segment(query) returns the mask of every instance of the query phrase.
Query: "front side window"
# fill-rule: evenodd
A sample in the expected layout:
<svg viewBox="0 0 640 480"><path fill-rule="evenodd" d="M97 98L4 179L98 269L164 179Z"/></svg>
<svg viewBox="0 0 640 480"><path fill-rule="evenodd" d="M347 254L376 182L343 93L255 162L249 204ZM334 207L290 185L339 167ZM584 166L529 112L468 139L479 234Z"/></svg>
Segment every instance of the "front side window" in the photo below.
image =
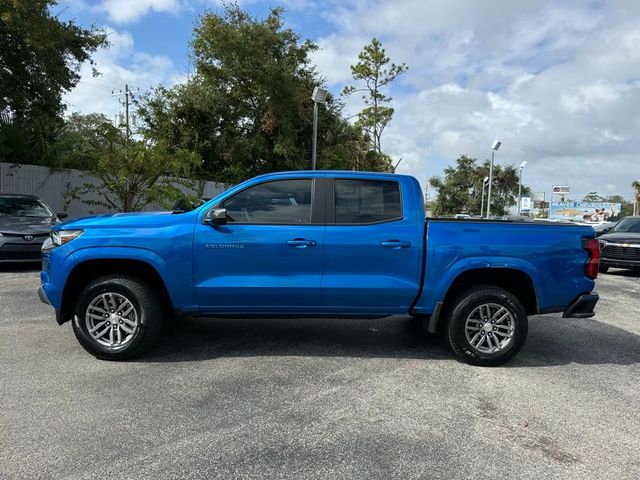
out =
<svg viewBox="0 0 640 480"><path fill-rule="evenodd" d="M221 206L227 210L227 221L235 223L252 224L311 224L312 179L296 179L269 182L250 187L224 201Z"/></svg>
<svg viewBox="0 0 640 480"><path fill-rule="evenodd" d="M401 196L399 184L393 181L359 180L336 179L334 183L335 199L335 223L340 224L363 224L381 222L402 218Z"/></svg>

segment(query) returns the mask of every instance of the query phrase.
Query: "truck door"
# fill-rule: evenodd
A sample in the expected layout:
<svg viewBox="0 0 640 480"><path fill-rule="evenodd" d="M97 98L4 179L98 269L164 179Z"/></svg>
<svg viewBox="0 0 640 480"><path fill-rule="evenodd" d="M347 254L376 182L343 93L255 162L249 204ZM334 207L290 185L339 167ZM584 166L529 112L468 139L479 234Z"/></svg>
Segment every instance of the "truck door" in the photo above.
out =
<svg viewBox="0 0 640 480"><path fill-rule="evenodd" d="M318 217L316 205L323 202L315 185L322 182L321 178L288 178L251 185L210 209L225 208L227 213L227 224L213 226L200 221L196 226L194 252L194 275L196 293L202 312L275 313L317 311L321 310L321 277L324 219Z"/></svg>
<svg viewBox="0 0 640 480"><path fill-rule="evenodd" d="M417 294L420 282L422 258L422 234L424 226L424 219L420 222L414 205L416 192L410 191L414 186L408 182L401 186L400 181L350 178L327 178L326 210L327 220L324 245L323 266L323 303L330 310L354 313L380 312L395 313L406 312Z"/></svg>

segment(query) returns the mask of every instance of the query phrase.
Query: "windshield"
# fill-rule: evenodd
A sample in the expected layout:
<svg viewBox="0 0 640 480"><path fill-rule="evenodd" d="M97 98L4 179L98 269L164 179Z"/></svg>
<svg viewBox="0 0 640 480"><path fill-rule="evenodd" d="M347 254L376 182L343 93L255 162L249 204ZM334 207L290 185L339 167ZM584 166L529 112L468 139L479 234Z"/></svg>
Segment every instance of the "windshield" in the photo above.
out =
<svg viewBox="0 0 640 480"><path fill-rule="evenodd" d="M614 232L640 233L640 218L627 218L620 221L611 231Z"/></svg>
<svg viewBox="0 0 640 480"><path fill-rule="evenodd" d="M54 215L48 207L38 200L34 198L22 197L4 197L0 196L0 216L33 217L53 217Z"/></svg>

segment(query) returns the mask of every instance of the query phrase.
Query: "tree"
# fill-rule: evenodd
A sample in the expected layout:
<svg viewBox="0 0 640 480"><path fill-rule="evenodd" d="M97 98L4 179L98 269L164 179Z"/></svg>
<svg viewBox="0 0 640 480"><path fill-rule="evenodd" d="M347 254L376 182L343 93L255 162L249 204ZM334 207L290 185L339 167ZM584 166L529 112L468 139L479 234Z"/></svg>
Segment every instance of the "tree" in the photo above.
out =
<svg viewBox="0 0 640 480"><path fill-rule="evenodd" d="M9 110L16 120L31 119L42 115L49 116L59 116L64 109L61 98L63 93L68 91L76 85L79 79L79 69L81 64L87 61L92 62L91 55L96 49L107 44L106 35L103 31L92 28L86 29L78 26L73 21L63 22L51 14L51 8L58 4L57 0L0 0L0 83L2 87L0 95L0 111Z"/></svg>
<svg viewBox="0 0 640 480"><path fill-rule="evenodd" d="M64 119L64 124L58 135L56 145L57 157L56 166L63 168L73 168L87 170L94 169L100 157L109 148L109 135L114 127L111 121L103 114L98 113L84 114L75 112Z"/></svg>
<svg viewBox="0 0 640 480"><path fill-rule="evenodd" d="M226 5L221 14L207 13L201 16L196 25L191 46L197 71L186 83L170 88L161 87L143 97L139 104L139 114L146 124L140 132L147 138L198 153L204 161L194 175L235 183L258 174L281 170L309 168L311 161L312 119L313 104L310 97L314 87L322 83L310 62L309 54L317 48L311 41L302 41L295 32L284 25L281 8L272 9L265 19L255 19L236 5ZM342 118L342 105L330 95L325 108L320 108L318 137L319 141L318 167L351 168L356 159L365 155L362 132Z"/></svg>
<svg viewBox="0 0 640 480"><path fill-rule="evenodd" d="M436 189L437 197L433 203L434 216L451 215L460 213L473 214L479 214L481 210L481 203L483 183L484 179L489 174L489 161L485 160L482 164L478 165L476 159L462 154L456 161L456 166L447 167L444 172L444 178L434 176L429 180L429 184ZM498 216L505 215L510 206L516 205L519 179L517 168L511 165L506 166L494 165L491 206L491 211ZM522 190L523 195L529 193L529 188L523 185Z"/></svg>
<svg viewBox="0 0 640 480"><path fill-rule="evenodd" d="M592 202L594 203L601 202L605 201L604 197L600 196L597 192L593 191L587 194L583 199L583 201L588 202Z"/></svg>
<svg viewBox="0 0 640 480"><path fill-rule="evenodd" d="M5 114L4 122L0 122L0 160L21 163L34 163L54 166L57 158L56 143L63 127L61 116L64 110L62 95L72 89L79 80L79 67L86 61L92 63L91 56L97 48L107 45L106 35L103 31L92 28L87 29L77 26L73 21L63 22L51 14L51 8L57 5L57 0L0 0L0 89L0 111Z"/></svg>
<svg viewBox="0 0 640 480"><path fill-rule="evenodd" d="M366 106L358 115L358 124L364 128L371 140L372 151L389 165L391 160L382 158L381 136L383 132L393 117L394 109L388 105L392 99L382 93L382 89L390 84L397 77L407 71L408 67L403 63L398 65L394 63L389 64L390 60L380 42L377 38L373 38L370 44L365 47L358 57L360 62L350 67L354 80L364 82L362 87L346 86L343 91L343 95L347 96L357 92L362 92L362 99Z"/></svg>
<svg viewBox="0 0 640 480"><path fill-rule="evenodd" d="M140 210L151 204L168 208L177 200L185 196L177 185L193 188L193 184L184 178L201 159L195 154L182 149L172 149L162 142L153 144L137 140L126 140L121 131L109 124L104 124L94 150L97 161L91 171L100 180L101 184L88 183L68 193L68 201L77 199L88 205L97 205L113 210L127 212ZM100 196L102 200L93 200L96 194Z"/></svg>

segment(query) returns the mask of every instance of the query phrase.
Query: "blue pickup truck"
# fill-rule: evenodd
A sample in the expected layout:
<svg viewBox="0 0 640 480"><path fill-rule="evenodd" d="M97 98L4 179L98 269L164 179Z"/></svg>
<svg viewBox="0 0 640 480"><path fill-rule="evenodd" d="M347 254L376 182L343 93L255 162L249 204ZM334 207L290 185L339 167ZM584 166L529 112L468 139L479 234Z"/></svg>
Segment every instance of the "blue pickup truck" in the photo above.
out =
<svg viewBox="0 0 640 480"><path fill-rule="evenodd" d="M43 246L40 299L54 307L58 324L71 320L74 332L82 347L98 358L117 360L138 355L159 336L166 316L365 316L409 315L419 318L430 333L440 328L453 351L470 364L495 366L512 358L524 345L530 315L563 312L564 317L591 317L599 296L592 292L599 265L599 246L592 227L568 224L477 220L425 219L422 191L416 178L402 175L339 171L300 171L268 174L248 180L191 211L117 214L86 217L56 226Z"/></svg>

